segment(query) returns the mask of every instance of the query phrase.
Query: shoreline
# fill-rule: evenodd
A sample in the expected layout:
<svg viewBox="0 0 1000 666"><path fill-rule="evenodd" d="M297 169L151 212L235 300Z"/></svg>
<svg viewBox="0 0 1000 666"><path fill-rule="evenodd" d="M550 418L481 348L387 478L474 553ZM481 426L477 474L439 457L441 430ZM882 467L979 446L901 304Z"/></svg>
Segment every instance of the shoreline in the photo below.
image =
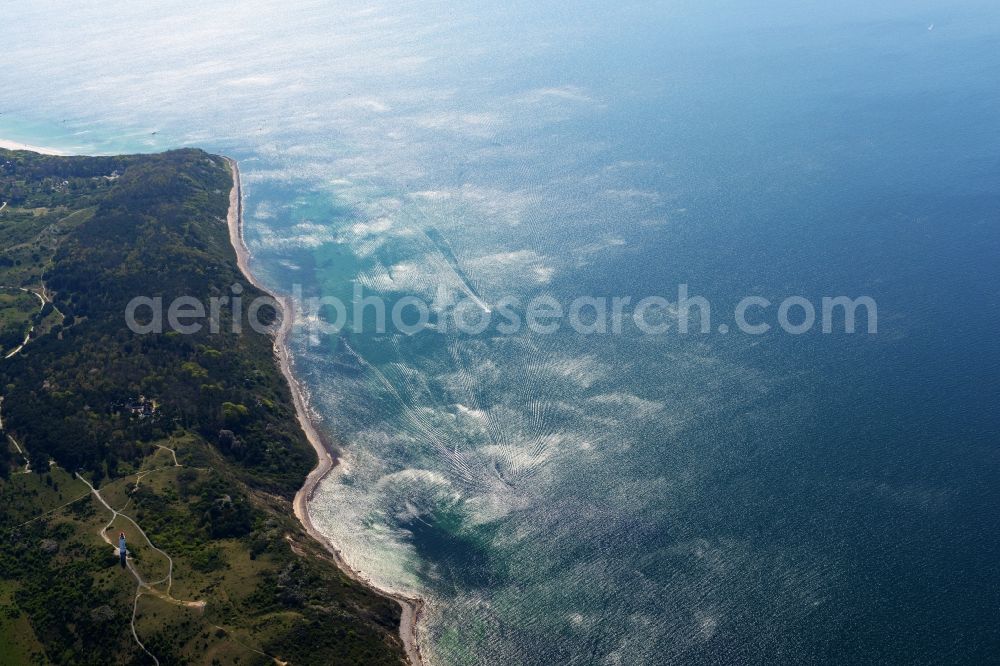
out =
<svg viewBox="0 0 1000 666"><path fill-rule="evenodd" d="M239 270L249 282L279 303L282 313L281 326L273 342L280 369L290 388L299 423L318 456L317 465L308 475L293 501L294 513L307 532L331 553L338 567L349 577L381 595L395 600L402 608L399 632L407 660L413 666L425 666L419 647L417 628L424 606L423 599L409 597L381 589L349 566L337 548L313 525L307 507L319 483L339 464L331 452L332 448L316 428L309 416L305 390L293 374L291 355L285 343L294 323L294 304L290 297L275 294L258 281L249 268L249 253L243 238L243 207L241 182L237 161L224 157L230 167L233 178L227 221L230 241L236 254Z"/></svg>
<svg viewBox="0 0 1000 666"><path fill-rule="evenodd" d="M23 150L46 155L59 156L69 156L70 154L56 149L45 147L41 147L8 140L0 138L0 148L14 151Z"/></svg>

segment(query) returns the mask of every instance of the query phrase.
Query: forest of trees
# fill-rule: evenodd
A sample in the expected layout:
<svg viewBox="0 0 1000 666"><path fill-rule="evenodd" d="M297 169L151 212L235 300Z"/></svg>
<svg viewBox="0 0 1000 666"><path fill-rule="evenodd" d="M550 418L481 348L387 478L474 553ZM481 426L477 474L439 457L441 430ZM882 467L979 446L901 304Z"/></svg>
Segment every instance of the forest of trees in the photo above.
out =
<svg viewBox="0 0 1000 666"><path fill-rule="evenodd" d="M16 183L28 202L36 195L23 182L39 182L39 204L52 202L44 189L47 178L81 177L116 169L122 173L97 197L88 197L88 204L97 206L97 214L65 236L43 278L66 322L57 334L38 338L25 353L0 366L0 385L5 386L5 420L30 452L33 466L44 470L50 457L67 469L87 469L113 476L119 461L140 457L142 442L160 438L176 426L195 430L231 457L271 491L291 497L314 462L314 455L296 422L287 385L274 367L271 338L251 332L233 334L225 308L220 332L135 334L125 325L125 305L135 296L162 297L164 304L179 296L192 296L207 304L209 297L229 293L231 285L241 284L246 302L261 294L238 273L224 223L231 181L222 161L192 149L139 158L82 158L69 158L62 170L55 167L64 158L43 158L5 173L0 182L0 199ZM157 406L154 414L139 417L120 407L141 395Z"/></svg>

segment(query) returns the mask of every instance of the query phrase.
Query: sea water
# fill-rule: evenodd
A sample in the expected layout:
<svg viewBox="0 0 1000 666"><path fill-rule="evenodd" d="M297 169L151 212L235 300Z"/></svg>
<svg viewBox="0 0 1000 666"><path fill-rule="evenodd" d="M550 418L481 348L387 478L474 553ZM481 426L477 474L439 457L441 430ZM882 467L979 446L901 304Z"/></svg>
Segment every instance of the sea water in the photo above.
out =
<svg viewBox="0 0 1000 666"><path fill-rule="evenodd" d="M1000 476L1000 279L1000 8L992 1L789 2L454 2L290 3L253 1L238 3L102 3L87 8L43 1L4 7L0 137L77 152L149 151L191 145L239 158L246 188L246 234L254 271L279 292L351 300L357 289L396 304L404 297L469 299L473 313L496 313L502 299L661 297L676 303L681 286L711 303L711 329L680 334L678 310L660 310L669 332L539 332L360 331L320 334L313 325L297 325L289 345L318 421L340 450L342 466L319 487L309 511L351 565L381 586L426 599L419 642L432 663L983 663L1000 650L997 507ZM821 298L870 296L877 304L877 332L823 334L820 322L800 336L782 331L774 310L788 296L804 297L821 315ZM747 295L769 300L748 318L773 327L763 336L738 331L733 308Z"/></svg>

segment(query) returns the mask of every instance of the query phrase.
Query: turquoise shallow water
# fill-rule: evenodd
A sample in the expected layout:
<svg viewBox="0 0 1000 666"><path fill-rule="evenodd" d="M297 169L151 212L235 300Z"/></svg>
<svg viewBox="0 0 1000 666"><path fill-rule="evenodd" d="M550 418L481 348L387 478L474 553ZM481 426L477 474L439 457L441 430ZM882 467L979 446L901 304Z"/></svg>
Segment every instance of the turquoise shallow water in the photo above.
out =
<svg viewBox="0 0 1000 666"><path fill-rule="evenodd" d="M998 251L1000 247L1000 12L992 2L839 4L700 2L541 4L399 3L343 7L250 2L226 8L172 2L150 11L119 2L72 10L43 2L7 10L16 26L1 53L0 137L65 149L112 152L197 145L240 158L247 197L246 231L255 270L279 291L350 298L356 285L395 302L407 295L435 297L440 286L495 309L502 298L676 295L679 283L712 302L713 334L645 336L628 326L620 335L449 333L326 336L315 340L300 326L290 343L318 419L343 448L344 465L322 485L310 510L351 563L380 584L429 599L421 642L434 663L984 663L1000 650L996 529L1000 378ZM794 293L808 297L870 295L878 302L878 335L745 335L735 332L732 309L747 294L778 301Z"/></svg>

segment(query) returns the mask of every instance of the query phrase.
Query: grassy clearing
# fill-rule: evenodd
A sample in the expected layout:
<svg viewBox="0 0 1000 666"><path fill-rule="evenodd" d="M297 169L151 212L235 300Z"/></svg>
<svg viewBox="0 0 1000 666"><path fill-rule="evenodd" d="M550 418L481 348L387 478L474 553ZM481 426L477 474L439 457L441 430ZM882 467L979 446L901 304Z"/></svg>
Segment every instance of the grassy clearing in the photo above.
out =
<svg viewBox="0 0 1000 666"><path fill-rule="evenodd" d="M40 308L39 299L34 295L17 289L5 288L0 288L0 357L6 356L10 351L21 345L32 325L34 319Z"/></svg>
<svg viewBox="0 0 1000 666"><path fill-rule="evenodd" d="M38 640L27 617L18 608L14 599L19 584L13 581L0 581L0 666L19 666L32 663L45 663L44 648Z"/></svg>
<svg viewBox="0 0 1000 666"><path fill-rule="evenodd" d="M22 473L20 469L12 470L9 480L0 484L0 501L5 509L5 517L9 517L10 523L8 527L13 527L30 520L44 517L54 510L86 494L88 490L86 485L58 467L52 467L48 473L42 475Z"/></svg>

